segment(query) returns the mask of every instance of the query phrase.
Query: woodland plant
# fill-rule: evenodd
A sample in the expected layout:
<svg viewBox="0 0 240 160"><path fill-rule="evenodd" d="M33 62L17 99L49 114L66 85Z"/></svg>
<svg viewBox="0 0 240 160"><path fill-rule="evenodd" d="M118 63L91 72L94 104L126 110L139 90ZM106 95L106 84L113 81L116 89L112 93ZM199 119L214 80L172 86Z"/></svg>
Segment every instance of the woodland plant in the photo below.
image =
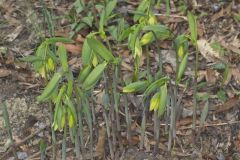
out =
<svg viewBox="0 0 240 160"><path fill-rule="evenodd" d="M117 0L108 0L103 3L97 3L94 1L86 5L82 0L76 0L74 9L69 17L72 21L72 35L87 27L96 28L96 32L92 32L87 35L83 44L81 57L82 65L77 77L74 77L73 72L68 63L68 55L64 45L56 45L56 43L73 43L71 39L56 37L48 38L43 41L37 49L34 55L22 59L33 63L35 71L45 79L46 85L40 96L36 97L39 102L49 101L54 107L52 126L53 132L58 131L63 132L62 153L62 159L66 159L66 149L67 133L69 133L72 141L75 145L75 149L76 157L84 156L85 146L83 135L83 126L85 123L88 125L90 141L90 151L93 159L94 128L95 118L93 94L94 87L102 80L104 87L104 93L102 101L104 119L107 133L108 144L111 158L115 158L118 147L122 147L120 134L122 129L119 112L120 108L120 98L125 99L124 110L126 118L128 140L131 144L131 113L129 112L126 94L141 94L143 98L142 104L142 112L141 137L140 148L143 149L147 119L146 114L149 110L154 112L154 131L156 143L155 148L156 153L158 147L160 132L160 118L164 116L166 110L170 111L166 124L170 120L169 137L169 152L172 147L172 141L175 137L176 113L176 108L178 107L177 94L178 86L181 81L188 62L188 48L189 38L196 48L197 35L196 28L196 19L190 12L188 13L189 25L191 36L183 35L174 35L168 27L158 22L153 10L154 5L159 2L148 0L142 0L133 15L133 19L134 24L130 25L124 20L123 16L116 14L114 11L117 5ZM175 80L173 80L162 72L162 56L157 42L167 40L173 41L173 46L176 52L176 71ZM116 54L114 44L120 45L126 42L132 55L134 63L134 71L131 79L124 82L121 70L121 64L122 60L120 55ZM149 53L149 48L157 46L157 53L159 57L158 69L156 73L152 74L150 70L151 59ZM140 61L144 53L147 58L146 75L141 70ZM83 13L84 17L80 20L76 18L76 13ZM109 21L113 19L117 19L117 25L109 25ZM196 62L195 77L197 73L197 54L196 57ZM119 85L123 86L123 90L119 90Z"/></svg>

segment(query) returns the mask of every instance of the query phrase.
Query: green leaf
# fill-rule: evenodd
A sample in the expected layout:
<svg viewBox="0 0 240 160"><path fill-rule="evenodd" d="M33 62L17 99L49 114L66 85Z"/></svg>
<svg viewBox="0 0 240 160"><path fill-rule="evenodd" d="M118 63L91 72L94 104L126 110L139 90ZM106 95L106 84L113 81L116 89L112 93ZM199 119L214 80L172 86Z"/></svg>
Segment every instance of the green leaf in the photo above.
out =
<svg viewBox="0 0 240 160"><path fill-rule="evenodd" d="M60 61L64 72L68 72L69 68L68 67L67 52L64 46L62 45L61 44L58 48L57 54L59 55Z"/></svg>
<svg viewBox="0 0 240 160"><path fill-rule="evenodd" d="M223 82L221 83L225 84L227 80L228 82L229 78L231 78L231 74L232 74L228 65L225 65L225 67L223 75Z"/></svg>
<svg viewBox="0 0 240 160"><path fill-rule="evenodd" d="M148 96L158 88L165 84L169 79L169 78L165 76L166 77L163 77L155 81L148 86L143 95L144 98L148 97Z"/></svg>
<svg viewBox="0 0 240 160"><path fill-rule="evenodd" d="M140 32L141 26L142 25L136 25L132 27L133 32L129 34L128 41L128 46L131 51L134 51L135 47L136 40Z"/></svg>
<svg viewBox="0 0 240 160"><path fill-rule="evenodd" d="M96 39L92 37L91 38L87 38L88 46L89 44L90 48L105 60L108 61L106 62L112 61L114 60L114 56L112 54L101 42Z"/></svg>
<svg viewBox="0 0 240 160"><path fill-rule="evenodd" d="M53 93L54 90L57 86L62 76L62 73L56 72L50 81L45 88L41 95L37 97L37 101L42 101L46 100L50 98L52 93Z"/></svg>
<svg viewBox="0 0 240 160"><path fill-rule="evenodd" d="M167 91L167 83L164 84L166 85L161 86L160 91L161 95L160 100L160 104L158 110L158 115L159 117L162 116L165 111L167 99L168 92Z"/></svg>
<svg viewBox="0 0 240 160"><path fill-rule="evenodd" d="M83 83L82 86L83 89L88 90L92 88L97 82L101 77L103 72L107 65L107 62L103 62L103 63L96 66L87 77Z"/></svg>
<svg viewBox="0 0 240 160"><path fill-rule="evenodd" d="M86 65L80 72L78 78L78 82L83 83L86 78L89 74L92 68L91 65Z"/></svg>
<svg viewBox="0 0 240 160"><path fill-rule="evenodd" d="M151 25L145 26L143 27L143 31L147 31L149 32L145 33L141 39L141 44L144 45L148 44L152 42L157 38L158 39L162 39L160 40L171 38L172 36L172 34L168 27L167 27L163 25L155 24L156 25Z"/></svg>
<svg viewBox="0 0 240 160"><path fill-rule="evenodd" d="M73 128L74 127L76 122L72 113L71 109L68 107L67 110L68 115L67 113L68 117L68 122L69 128Z"/></svg>
<svg viewBox="0 0 240 160"><path fill-rule="evenodd" d="M155 40L154 35L152 32L148 32L146 33L142 36L142 37L140 41L140 44L143 46L148 44L154 41Z"/></svg>
<svg viewBox="0 0 240 160"><path fill-rule="evenodd" d="M104 29L105 21L106 21L105 16L105 10L102 10L101 15L100 13L99 27L99 31L100 35L105 35Z"/></svg>
<svg viewBox="0 0 240 160"><path fill-rule="evenodd" d="M42 43L37 49L35 55L41 59L43 60L41 61L36 61L33 63L34 69L38 72L41 70L44 64L44 62L46 59L46 53L48 46L47 47L46 43Z"/></svg>
<svg viewBox="0 0 240 160"><path fill-rule="evenodd" d="M105 18L107 19L110 15L115 7L116 7L117 1L118 0L112 0L108 2L105 8L106 12L105 13Z"/></svg>
<svg viewBox="0 0 240 160"><path fill-rule="evenodd" d="M219 70L223 70L227 67L226 64L222 63L215 63L214 65L213 63L213 67L212 65L213 69Z"/></svg>
<svg viewBox="0 0 240 160"><path fill-rule="evenodd" d="M60 105L59 108L57 115L57 120L58 128L61 132L63 130L65 123L65 106Z"/></svg>
<svg viewBox="0 0 240 160"><path fill-rule="evenodd" d="M33 62L31 63L38 61L43 61L44 59L40 57L32 55L28 55L30 56L27 56L19 59L22 61L29 62Z"/></svg>
<svg viewBox="0 0 240 160"><path fill-rule="evenodd" d="M48 44L53 44L57 42L68 43L73 43L74 41L68 38L60 37L51 37L53 38L48 38L44 41Z"/></svg>
<svg viewBox="0 0 240 160"><path fill-rule="evenodd" d="M189 26L191 34L191 39L193 44L196 46L197 40L197 23L196 18L189 10L188 12L188 16L187 14Z"/></svg>
<svg viewBox="0 0 240 160"><path fill-rule="evenodd" d="M166 6L166 15L169 16L170 14L170 10L171 12L170 7L170 0L165 0Z"/></svg>
<svg viewBox="0 0 240 160"><path fill-rule="evenodd" d="M45 152L45 151L47 147L46 141L43 139L42 138L39 142L39 146L40 150L41 153Z"/></svg>
<svg viewBox="0 0 240 160"><path fill-rule="evenodd" d="M69 98L66 94L64 103L68 106L67 109L68 115L69 127L71 128L76 125L77 119L77 115L76 110L73 104L73 103L70 98Z"/></svg>
<svg viewBox="0 0 240 160"><path fill-rule="evenodd" d="M83 11L85 7L85 5L84 0L77 0L74 2L74 6L77 13L79 13Z"/></svg>
<svg viewBox="0 0 240 160"><path fill-rule="evenodd" d="M159 24L152 24L154 25L150 25L144 26L142 30L145 31L152 31L156 33L161 33L162 35L166 35L162 37L170 37L171 36L171 32L169 28L163 25Z"/></svg>
<svg viewBox="0 0 240 160"><path fill-rule="evenodd" d="M225 102L227 100L227 96L225 91L224 90L220 90L217 92L217 96L221 101Z"/></svg>
<svg viewBox="0 0 240 160"><path fill-rule="evenodd" d="M223 48L219 42L214 42L210 44L210 45L212 49L220 54L220 56L224 56L225 49Z"/></svg>
<svg viewBox="0 0 240 160"><path fill-rule="evenodd" d="M184 35L179 35L174 41L174 47L177 53L177 56L180 58L178 59L182 59L187 52L188 50L188 38Z"/></svg>
<svg viewBox="0 0 240 160"><path fill-rule="evenodd" d="M134 56L133 54L134 58L139 57L139 59L142 55L142 47L140 43L139 38L137 38L135 43Z"/></svg>
<svg viewBox="0 0 240 160"><path fill-rule="evenodd" d="M143 16L145 11L146 11L149 6L150 1L148 0L142 0L142 1L139 5L136 11L136 15L135 13L133 19L135 23L137 21ZM142 13L143 15L141 15Z"/></svg>
<svg viewBox="0 0 240 160"><path fill-rule="evenodd" d="M81 19L81 23L82 22L86 24L90 27L92 27L92 25L94 17L92 16L86 16L88 17L84 17Z"/></svg>
<svg viewBox="0 0 240 160"><path fill-rule="evenodd" d="M148 81L137 81L139 82L134 82L129 84L123 88L123 92L126 93L138 92L143 90L147 87L148 83Z"/></svg>
<svg viewBox="0 0 240 160"><path fill-rule="evenodd" d="M240 22L240 14L236 14L235 13L234 18L236 22Z"/></svg>
<svg viewBox="0 0 240 160"><path fill-rule="evenodd" d="M62 100L63 94L65 93L66 89L66 85L63 85L60 89L59 91L55 102L56 106L60 105L60 104Z"/></svg>
<svg viewBox="0 0 240 160"><path fill-rule="evenodd" d="M199 102L200 100L203 101L207 101L208 100L210 96L209 93L206 93L202 94L197 94L197 97L196 97Z"/></svg>
<svg viewBox="0 0 240 160"><path fill-rule="evenodd" d="M178 69L177 75L176 84L178 85L181 80L183 74L187 65L188 59L188 53L186 53L183 58L179 66L179 71Z"/></svg>
<svg viewBox="0 0 240 160"><path fill-rule="evenodd" d="M88 42L89 41L85 40L82 48L82 60L83 66L88 65L91 63L93 55L93 52L91 48L89 47Z"/></svg>
<svg viewBox="0 0 240 160"><path fill-rule="evenodd" d="M207 100L202 111L200 121L200 125L202 128L206 119L207 118L209 105L208 100Z"/></svg>
<svg viewBox="0 0 240 160"><path fill-rule="evenodd" d="M118 37L118 41L120 42L124 40L128 37L129 37L130 33L132 32L132 28L130 27L128 28L123 30L119 36Z"/></svg>
<svg viewBox="0 0 240 160"><path fill-rule="evenodd" d="M67 94L70 98L72 96L73 88L73 81L74 81L72 72L70 72L72 71L68 72L67 77L68 82L67 85Z"/></svg>
<svg viewBox="0 0 240 160"><path fill-rule="evenodd" d="M160 102L161 94L162 93L159 92L155 93L153 97L152 97L150 101L150 105L149 109L150 111L155 110L155 111L159 108Z"/></svg>

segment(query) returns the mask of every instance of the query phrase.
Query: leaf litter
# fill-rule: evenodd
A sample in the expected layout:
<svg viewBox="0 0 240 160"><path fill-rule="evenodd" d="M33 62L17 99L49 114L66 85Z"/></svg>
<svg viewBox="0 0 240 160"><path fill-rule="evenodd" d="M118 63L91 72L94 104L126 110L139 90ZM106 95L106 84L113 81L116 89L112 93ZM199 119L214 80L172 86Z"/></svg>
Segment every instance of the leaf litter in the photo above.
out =
<svg viewBox="0 0 240 160"><path fill-rule="evenodd" d="M203 144L198 150L193 150L189 139L191 132L188 127L191 126L192 120L191 103L187 96L191 95L189 90L189 95L184 95L185 100L182 101L183 108L182 117L177 124L177 129L184 127L189 129L183 130L180 129L177 133L181 133L176 136L182 140L176 142L176 150L173 152L180 157L196 155L205 159L211 158L214 159L220 159L223 157L229 158L234 154L234 149L228 146L229 143L233 143L239 151L239 123L233 123L229 125L226 119L226 112L231 114L231 109L239 113L239 99L237 95L233 97L228 97L227 101L221 104L216 98L209 98L209 113L206 117L207 107L199 107L204 110L199 110L198 115L202 122L198 121L196 123L204 128L201 132ZM218 52L214 51L206 37L210 39L213 35L226 32L225 28L210 29L208 24L202 22L201 26L206 32L197 33L201 35L202 39L198 40L198 47L201 54L207 61L217 63L222 63L230 65L229 73L225 85L232 85L233 81L238 84L233 86L235 89L239 89L240 81L240 76L239 61L234 61L238 63L232 63L230 59L222 56ZM224 4L218 13L211 13L211 2L198 2L198 5L193 5L202 11L206 11L211 16L213 21L212 25L220 27L224 23L219 21L231 15L233 3ZM207 82L209 89L206 86L203 90L203 93L209 92L213 95L216 93L215 89L222 87L217 84L221 79L222 73L223 72L204 66L203 77L199 82ZM176 66L176 62L175 53L169 49L169 44L162 43L162 47L166 50L162 50L164 63L168 64L167 73L173 73ZM172 28L178 29L179 25L183 24L186 19L181 13L175 12L169 15L170 19L166 18L165 13L159 13L159 19L164 19L166 24L171 24ZM104 127L100 127L96 145L96 153L101 157L105 154L107 146L105 143L106 135L106 131ZM143 158L154 159L155 157L148 154L144 151L140 151L134 147L130 148L125 151L125 159L139 159ZM9 65L14 66L16 62L3 62L1 67L0 74L0 79L10 80L16 73L14 68L9 69ZM226 49L239 55L239 40L235 34L233 40L234 41L230 42L220 38L220 44ZM70 61L72 65L78 61L73 59L80 54L81 51L82 35L76 43L78 45L71 45L66 48L71 53L72 53ZM9 42L13 42L19 39L23 39L22 35L23 30L15 28L15 30L11 30L10 34L4 36L9 38ZM155 142L151 134L152 130L152 124L149 124L147 132L151 133L146 138L145 146L148 152L151 152L151 146L153 146ZM161 156L157 154L162 160L166 149L166 135L162 134L165 130L161 129L162 140L159 145ZM126 73L133 70L131 60L126 60L123 64ZM5 18L10 21L10 24L14 24L21 23L9 13L5 14ZM129 103L132 111L133 118L139 118L139 112L132 110L140 105L139 103L133 104ZM139 142L139 137L135 134L133 137L133 146L138 146ZM131 9L133 4L137 6L138 2L132 1L128 4ZM235 137L236 141L227 142L227 140ZM9 9L13 13L14 9L8 6L5 10ZM191 77L193 74L185 74L186 77ZM18 103L23 103L21 99L17 99ZM27 115L19 116L27 119ZM20 56L22 53L18 51L17 56ZM36 109L38 106L33 105L32 108ZM142 64L144 65L145 59L142 59ZM201 111L203 111L202 118L200 118ZM136 129L136 128L132 131L137 134ZM26 50L20 46L20 50ZM172 10L176 9L173 4ZM155 58L153 53L150 57ZM230 20L229 24L234 26ZM28 48L27 51L29 51L33 48ZM76 65L76 69L81 65ZM25 111L27 114L25 107L22 107ZM101 108L97 110L101 113ZM239 116L235 118L239 121ZM12 106L17 109L16 105ZM25 122L19 121L20 124ZM177 30L177 32L181 32L181 30ZM102 119L99 115L98 119ZM231 133L231 135L225 134L227 133ZM235 54L232 59L235 59ZM209 86L214 86L213 89ZM34 93L35 97L38 94ZM206 35L205 39L202 37ZM20 78L15 80L19 81ZM221 127L220 124L224 124ZM205 121L203 126L203 121ZM18 128L14 126L15 129Z"/></svg>

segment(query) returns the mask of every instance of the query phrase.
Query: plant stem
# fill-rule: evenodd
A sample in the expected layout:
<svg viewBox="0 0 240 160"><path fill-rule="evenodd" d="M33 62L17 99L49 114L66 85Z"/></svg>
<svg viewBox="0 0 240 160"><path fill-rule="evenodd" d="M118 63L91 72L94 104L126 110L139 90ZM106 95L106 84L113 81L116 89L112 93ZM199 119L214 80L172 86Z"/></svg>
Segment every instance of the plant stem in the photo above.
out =
<svg viewBox="0 0 240 160"><path fill-rule="evenodd" d="M159 119L157 111L154 111L154 137L156 144L155 142L154 149L154 155L156 155L158 151L159 147L159 143L160 139L159 141L160 129L160 117Z"/></svg>
<svg viewBox="0 0 240 160"><path fill-rule="evenodd" d="M196 118L197 102L197 82L198 70L198 66L199 52L197 46L195 45L197 52L196 50L195 60L194 75L194 98L193 105L194 103L193 110L193 132L195 132L196 128Z"/></svg>
<svg viewBox="0 0 240 160"><path fill-rule="evenodd" d="M115 114L116 120L116 124L117 132L116 132L119 142L123 141L121 139L121 138L120 134L121 130L120 122L119 109L120 93L117 91L118 79L120 79L119 74L119 63L118 65L114 65L113 83L113 92L114 104ZM122 143L119 143L120 147L120 149L123 149L123 147Z"/></svg>
<svg viewBox="0 0 240 160"><path fill-rule="evenodd" d="M103 76L104 78L105 90L105 94L103 98L103 106L104 104L103 114L106 125L108 140L109 147L111 159L114 159L114 156L113 143L111 139L111 138L110 124L108 123L112 120L110 120L109 119L107 115L107 110L109 107L109 102L110 104L109 98L110 100L109 96L108 91L107 87L108 89L108 82L107 78L108 78L105 72L104 72ZM110 118L111 119L111 110L109 114L108 114ZM112 108L111 106L110 109Z"/></svg>
<svg viewBox="0 0 240 160"><path fill-rule="evenodd" d="M56 149L57 151L56 146L56 137L55 132L53 127L51 127L52 137L53 145L52 150L53 160L56 160L56 151L57 153ZM53 107L51 102L50 101L48 102L50 109L50 120L52 124L54 120L53 117Z"/></svg>
<svg viewBox="0 0 240 160"><path fill-rule="evenodd" d="M62 160L66 160L66 141L67 127L67 122L65 117L65 120L64 132L62 146ZM68 116L64 116L66 117Z"/></svg>
<svg viewBox="0 0 240 160"><path fill-rule="evenodd" d="M141 129L141 133L140 146L140 150L142 150L144 145L145 134L146 128L146 123L147 111L147 107L145 106L148 106L149 99L147 97L145 104L143 101L142 103L143 111L142 116Z"/></svg>
<svg viewBox="0 0 240 160"><path fill-rule="evenodd" d="M2 102L4 103L0 105L2 105L1 109L2 108L4 120L7 132L8 132L8 136L10 140L11 145L13 154L16 160L17 158L18 160L17 156L14 142L12 134L11 126L10 124L9 115L7 109L6 102ZM0 102L1 104L1 100Z"/></svg>

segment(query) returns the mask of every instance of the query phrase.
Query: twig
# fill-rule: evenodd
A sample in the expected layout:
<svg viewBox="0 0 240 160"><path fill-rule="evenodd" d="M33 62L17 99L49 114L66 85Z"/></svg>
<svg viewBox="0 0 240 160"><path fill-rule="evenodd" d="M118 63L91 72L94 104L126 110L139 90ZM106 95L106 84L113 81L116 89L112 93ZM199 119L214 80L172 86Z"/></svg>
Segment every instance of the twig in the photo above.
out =
<svg viewBox="0 0 240 160"><path fill-rule="evenodd" d="M202 127L209 127L220 126L229 125L238 124L239 123L240 125L240 121L233 121L231 122L222 122L218 123L206 124L203 126ZM188 126L186 127L181 127L176 130L183 130L192 129L192 126ZM160 126L165 126L170 124L161 123ZM200 128L201 126L199 125L197 126L196 127L196 128Z"/></svg>
<svg viewBox="0 0 240 160"><path fill-rule="evenodd" d="M175 18L179 18L183 19L187 21L187 17L183 16L176 15L172 14L169 15L157 13L153 15L166 17Z"/></svg>
<svg viewBox="0 0 240 160"><path fill-rule="evenodd" d="M32 138L39 133L45 129L47 127L43 127L45 128L42 128L36 131L25 138L21 141L17 143L16 144L15 146L17 147L21 145L27 141Z"/></svg>
<svg viewBox="0 0 240 160"><path fill-rule="evenodd" d="M41 153L41 151L38 152L27 158L27 160L30 160L40 155ZM46 152L52 149L54 145L53 145L50 146L46 148ZM64 141L61 140L55 144L56 145L58 145L62 143Z"/></svg>
<svg viewBox="0 0 240 160"><path fill-rule="evenodd" d="M45 128L42 128L33 133L25 138L21 141L15 144L14 147L16 147L20 146L27 141L32 138L39 133L45 129L47 127L43 127ZM8 154L9 153L14 149L12 148L13 146L4 154L4 155L0 157L0 159L4 159Z"/></svg>
<svg viewBox="0 0 240 160"><path fill-rule="evenodd" d="M207 124L202 127L211 127L218 126L231 125L240 123L240 121L234 121L232 122L225 122L219 123ZM193 128L191 127L193 126L190 126L186 127L182 127L178 129L180 130L185 130ZM196 128L200 128L202 126L199 125L197 126L196 127Z"/></svg>

